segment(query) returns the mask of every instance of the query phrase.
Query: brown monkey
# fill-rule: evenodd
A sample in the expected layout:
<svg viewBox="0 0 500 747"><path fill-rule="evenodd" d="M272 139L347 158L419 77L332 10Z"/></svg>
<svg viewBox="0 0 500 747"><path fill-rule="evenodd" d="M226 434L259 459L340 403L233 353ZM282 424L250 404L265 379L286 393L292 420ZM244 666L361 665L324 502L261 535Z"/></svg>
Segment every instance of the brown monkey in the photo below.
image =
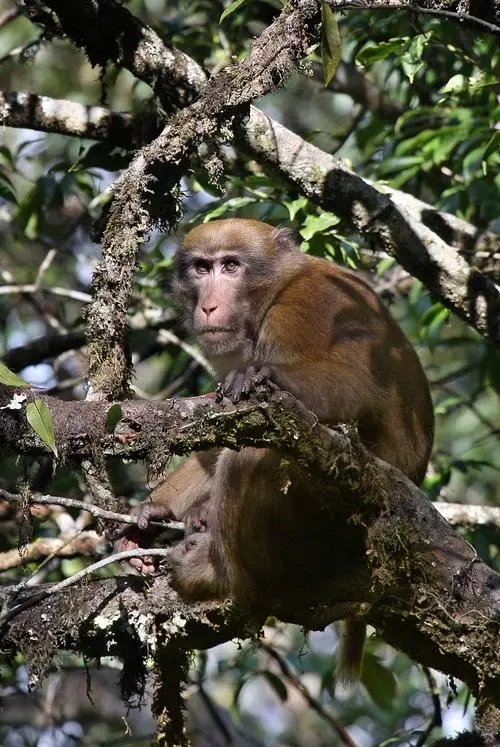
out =
<svg viewBox="0 0 500 747"><path fill-rule="evenodd" d="M229 219L198 226L188 233L176 257L175 293L183 309L186 322L222 381L222 392L236 402L263 381L290 392L327 424L356 420L360 436L367 447L419 484L425 475L433 436L433 414L427 381L413 348L374 292L357 275L326 260L302 255L287 229L279 229L255 220ZM324 601L332 582L333 568L353 555L345 508L341 530L328 519L323 507L328 499L297 466L286 462L277 450L245 448L238 452L220 451L191 458L152 494L153 506L144 508L142 527L150 517L171 516L188 520L188 537L173 553L177 589L187 599L232 597L262 611L291 610ZM359 675L365 627L359 620L346 623L339 677L347 682ZM346 600L350 594L347 578Z"/></svg>

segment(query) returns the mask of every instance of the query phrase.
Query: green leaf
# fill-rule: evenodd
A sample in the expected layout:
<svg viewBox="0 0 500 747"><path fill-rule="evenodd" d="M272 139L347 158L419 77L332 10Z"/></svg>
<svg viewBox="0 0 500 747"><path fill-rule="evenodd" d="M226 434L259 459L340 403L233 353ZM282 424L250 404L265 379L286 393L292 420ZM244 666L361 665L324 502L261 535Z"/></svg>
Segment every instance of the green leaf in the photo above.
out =
<svg viewBox="0 0 500 747"><path fill-rule="evenodd" d="M214 219L218 218L241 208L255 203L255 199L248 197L235 197L217 205L216 207L208 209L203 216L203 222L206 223Z"/></svg>
<svg viewBox="0 0 500 747"><path fill-rule="evenodd" d="M15 163L12 152L10 150L7 146L2 145L1 147L0 145L0 157L5 159L6 160L10 167L15 168Z"/></svg>
<svg viewBox="0 0 500 747"><path fill-rule="evenodd" d="M2 363L0 361L0 383L10 386L28 388L30 387L30 384L9 369Z"/></svg>
<svg viewBox="0 0 500 747"><path fill-rule="evenodd" d="M15 192L14 192L3 178L3 175L0 174L0 198L4 199L7 202L17 204L17 200Z"/></svg>
<svg viewBox="0 0 500 747"><path fill-rule="evenodd" d="M439 415L446 415L451 410L455 409L459 405L463 403L463 397L458 395L454 395L445 398L438 402L435 408L435 413Z"/></svg>
<svg viewBox="0 0 500 747"><path fill-rule="evenodd" d="M299 211L306 208L308 204L307 198L303 196L297 198L292 201L283 201L283 206L286 207L289 213L290 221L294 221Z"/></svg>
<svg viewBox="0 0 500 747"><path fill-rule="evenodd" d="M106 141L94 144L87 149L83 153L70 168L70 172L75 172L84 169L89 169L95 167L105 169L111 171L117 171L126 167L130 161L130 156L119 148Z"/></svg>
<svg viewBox="0 0 500 747"><path fill-rule="evenodd" d="M448 321L450 314L449 310L440 303L436 303L426 310L421 319L421 327L419 336L422 340L426 335L433 335L437 334L443 325Z"/></svg>
<svg viewBox="0 0 500 747"><path fill-rule="evenodd" d="M324 212L319 215L308 215L304 222L303 228L300 229L300 234L305 241L309 241L318 233L322 234L334 226L339 224L340 220L335 214Z"/></svg>
<svg viewBox="0 0 500 747"><path fill-rule="evenodd" d="M391 55L402 55L407 49L409 42L409 37L403 37L399 39L394 39L387 42L382 42L376 45L370 45L363 48L358 54L356 58L359 63L366 66L380 60L385 59Z"/></svg>
<svg viewBox="0 0 500 747"><path fill-rule="evenodd" d="M446 84L441 88L440 92L443 93L456 94L461 93L466 91L468 87L468 78L462 74L456 74L450 78Z"/></svg>
<svg viewBox="0 0 500 747"><path fill-rule="evenodd" d="M382 277L384 273L391 269L396 263L395 258L388 256L390 257L386 257L379 261L376 271L376 277L378 278Z"/></svg>
<svg viewBox="0 0 500 747"><path fill-rule="evenodd" d="M416 35L411 41L409 45L408 51L401 60L402 67L410 82L413 83L414 78L418 71L424 67L422 56L428 41L432 35L430 31L429 33Z"/></svg>
<svg viewBox="0 0 500 747"><path fill-rule="evenodd" d="M36 399L32 402L28 403L26 410L26 415L28 422L33 430L39 437L53 452L57 457L57 450L55 442L55 438L52 414L48 406L43 400Z"/></svg>
<svg viewBox="0 0 500 747"><path fill-rule="evenodd" d="M382 709L387 710L391 707L396 693L396 681L393 672L382 665L378 658L369 652L366 652L364 660L362 678L362 682L366 688L372 700Z"/></svg>
<svg viewBox="0 0 500 747"><path fill-rule="evenodd" d="M328 86L333 78L338 67L341 57L341 40L336 15L327 4L322 4L322 11L321 50L323 71L325 86Z"/></svg>
<svg viewBox="0 0 500 747"><path fill-rule="evenodd" d="M423 285L420 280L415 280L412 285L410 290L409 297L409 301L412 306L415 306L419 301L422 294L423 289Z"/></svg>
<svg viewBox="0 0 500 747"><path fill-rule="evenodd" d="M219 25L226 18L233 13L240 7L248 1L246 0L233 0L233 2L225 9L221 15L219 21Z"/></svg>
<svg viewBox="0 0 500 747"><path fill-rule="evenodd" d="M113 434L118 423L122 417L122 407L117 403L113 403L109 408L107 412L105 425L107 433Z"/></svg>
<svg viewBox="0 0 500 747"><path fill-rule="evenodd" d="M488 165L487 163L489 158L494 155L498 156L500 149L500 130L496 130L491 137L485 148L484 153L482 157L482 163L483 173L486 174Z"/></svg>

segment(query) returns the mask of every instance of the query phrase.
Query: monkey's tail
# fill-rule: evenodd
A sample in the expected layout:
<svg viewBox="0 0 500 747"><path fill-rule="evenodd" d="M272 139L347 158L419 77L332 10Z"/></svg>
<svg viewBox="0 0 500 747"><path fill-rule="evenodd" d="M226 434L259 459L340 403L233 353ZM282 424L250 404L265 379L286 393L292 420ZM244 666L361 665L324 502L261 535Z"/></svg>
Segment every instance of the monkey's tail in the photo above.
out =
<svg viewBox="0 0 500 747"><path fill-rule="evenodd" d="M334 676L335 687L347 692L360 680L362 671L363 661L364 646L366 635L366 624L360 620L346 620L341 623L341 635Z"/></svg>

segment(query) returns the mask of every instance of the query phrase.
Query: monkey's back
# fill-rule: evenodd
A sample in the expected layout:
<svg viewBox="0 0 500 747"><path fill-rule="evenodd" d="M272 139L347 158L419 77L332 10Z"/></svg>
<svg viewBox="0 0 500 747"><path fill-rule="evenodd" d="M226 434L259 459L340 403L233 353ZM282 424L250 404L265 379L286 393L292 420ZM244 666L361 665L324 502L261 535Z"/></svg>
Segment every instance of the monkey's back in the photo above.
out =
<svg viewBox="0 0 500 747"><path fill-rule="evenodd" d="M428 383L415 350L374 291L358 276L326 260L307 258L300 271L281 291L267 312L256 348L255 357L283 369L283 388L291 392L315 413L322 422L334 423L356 419L361 439L377 455L400 469L418 485L425 475L433 439L433 412Z"/></svg>
<svg viewBox="0 0 500 747"><path fill-rule="evenodd" d="M433 415L427 380L414 349L374 292L355 275L324 260L309 259L275 297L264 318L253 353L256 360L270 365L274 380L316 413L321 421L332 424L348 420L357 420L359 435L368 448L419 484L425 473L433 438ZM363 556L352 547L362 539L350 520L350 496L339 495L333 513L339 520L332 521L331 489L323 487L277 451L246 448L237 453L225 449L212 494L218 496L211 524L215 540L216 563L228 571L231 595L254 605L273 597L289 617L295 600L312 605L325 594L330 583L337 589L346 573L346 558ZM332 574L332 568L339 568L338 575Z"/></svg>

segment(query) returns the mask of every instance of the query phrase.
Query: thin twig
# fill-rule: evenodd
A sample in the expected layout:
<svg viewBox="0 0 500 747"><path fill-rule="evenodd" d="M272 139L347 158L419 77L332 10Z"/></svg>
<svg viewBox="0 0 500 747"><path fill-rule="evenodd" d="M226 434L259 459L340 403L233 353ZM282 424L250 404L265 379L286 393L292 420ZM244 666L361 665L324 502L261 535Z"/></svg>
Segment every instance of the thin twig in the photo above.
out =
<svg viewBox="0 0 500 747"><path fill-rule="evenodd" d="M50 249L47 253L45 257L40 264L38 270L37 275L35 281L35 286L40 287L43 277L47 271L50 267L58 252L54 249Z"/></svg>
<svg viewBox="0 0 500 747"><path fill-rule="evenodd" d="M342 0L339 3L334 0L328 0L328 4L334 11L355 9L358 10L362 9L371 11L386 10L400 10L448 18L461 22L466 22L478 25L490 32L496 35L500 35L500 26L477 17L459 12L439 9L428 8L417 5L410 5L405 3L395 4L385 3L369 4L368 2L350 1L345 2Z"/></svg>
<svg viewBox="0 0 500 747"><path fill-rule="evenodd" d="M75 508L86 511L95 517L133 525L137 524L136 518L128 514L124 514L104 509L92 504L76 499L61 496L47 495L41 495L33 494L31 504L50 505L57 505L69 508ZM184 523L176 521L151 521L148 526L175 530L184 532ZM12 494L0 488L0 497L10 503L21 503L23 497L19 494Z"/></svg>
<svg viewBox="0 0 500 747"><path fill-rule="evenodd" d="M170 330L162 329L158 333L158 341L163 344L169 343L174 344L184 351L209 373L213 376L213 369L210 363L200 351L195 347L187 343Z"/></svg>
<svg viewBox="0 0 500 747"><path fill-rule="evenodd" d="M135 558L154 556L161 557L168 557L169 549L150 548L148 549L139 549L123 551L109 556L88 566L70 577L38 592L36 591L27 599L23 600L13 607L7 607L8 603L13 601L15 595L8 600L0 613L0 638L6 624L23 611L32 607L50 597L60 592L81 581L88 576L112 563Z"/></svg>
<svg viewBox="0 0 500 747"><path fill-rule="evenodd" d="M343 744L347 745L347 747L358 747L357 743L351 738L344 726L333 717L324 707L320 702L311 695L298 676L294 673L286 660L269 644L261 640L260 645L277 663L286 679L296 688L315 712L328 722L338 735Z"/></svg>
<svg viewBox="0 0 500 747"><path fill-rule="evenodd" d="M13 284L0 286L0 295L18 294L26 294L45 293L81 302L87 304L93 299L89 294L68 288L56 287L41 287L36 283L26 283L24 284Z"/></svg>
<svg viewBox="0 0 500 747"><path fill-rule="evenodd" d="M442 716L441 705L439 697L439 692L434 678L430 670L427 666L423 666L422 669L428 683L432 699L433 707L433 715L426 729L422 732L414 747L423 747L434 728L442 726Z"/></svg>

